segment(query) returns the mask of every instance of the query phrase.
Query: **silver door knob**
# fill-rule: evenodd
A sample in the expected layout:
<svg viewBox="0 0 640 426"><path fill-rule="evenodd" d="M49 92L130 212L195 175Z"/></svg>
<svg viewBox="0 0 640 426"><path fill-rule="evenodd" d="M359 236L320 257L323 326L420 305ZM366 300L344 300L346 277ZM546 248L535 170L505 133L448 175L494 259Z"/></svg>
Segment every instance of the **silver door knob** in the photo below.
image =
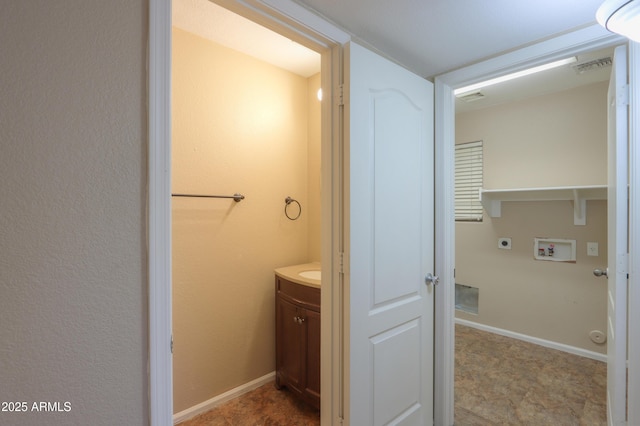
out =
<svg viewBox="0 0 640 426"><path fill-rule="evenodd" d="M427 273L427 274L425 277L425 281L427 284L431 284L436 285L439 283L439 277L436 275L432 275L431 273Z"/></svg>
<svg viewBox="0 0 640 426"><path fill-rule="evenodd" d="M608 278L608 268L603 269L599 269L597 268L593 270L593 274L597 277L599 277L604 276Z"/></svg>

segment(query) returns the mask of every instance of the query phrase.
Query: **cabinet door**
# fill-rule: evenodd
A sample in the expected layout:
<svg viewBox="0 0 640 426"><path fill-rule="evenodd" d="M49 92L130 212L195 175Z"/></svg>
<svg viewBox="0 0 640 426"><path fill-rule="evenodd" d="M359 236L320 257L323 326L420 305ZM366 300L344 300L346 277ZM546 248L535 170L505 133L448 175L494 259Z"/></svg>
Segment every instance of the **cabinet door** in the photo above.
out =
<svg viewBox="0 0 640 426"><path fill-rule="evenodd" d="M319 409L320 403L320 314L321 313L309 310L305 310L306 336L306 369L305 394L306 400Z"/></svg>
<svg viewBox="0 0 640 426"><path fill-rule="evenodd" d="M302 393L303 389L302 377L304 357L303 350L303 332L304 328L296 319L302 316L300 310L294 305L278 297L276 304L277 309L276 314L276 350L277 386L287 386L298 393Z"/></svg>

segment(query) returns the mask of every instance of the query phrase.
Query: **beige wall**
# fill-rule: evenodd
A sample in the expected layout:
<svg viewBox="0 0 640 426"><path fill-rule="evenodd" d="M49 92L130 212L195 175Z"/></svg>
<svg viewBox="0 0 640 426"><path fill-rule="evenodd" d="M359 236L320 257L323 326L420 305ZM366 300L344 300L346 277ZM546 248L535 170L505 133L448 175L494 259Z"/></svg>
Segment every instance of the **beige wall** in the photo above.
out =
<svg viewBox="0 0 640 426"><path fill-rule="evenodd" d="M602 353L606 352L606 345L595 345L588 337L589 330L596 329L606 332L606 281L593 276L592 269L606 265L606 201L588 201L587 206L587 226L573 225L573 209L571 201L551 202L508 202L502 204L502 218L491 218L485 213L483 223L456 223L456 282L480 288L479 315L457 312L456 316L483 324ZM606 97L607 83L599 83L582 89L574 89L554 95L541 96L534 99L456 115L456 143L484 140L485 189L606 184ZM577 239L577 263L559 263L533 260L533 241L535 237ZM600 256L586 257L586 242L598 242ZM498 249L498 237L512 237L513 250Z"/></svg>
<svg viewBox="0 0 640 426"><path fill-rule="evenodd" d="M308 144L308 188L307 192L308 196L308 205L304 211L308 218L309 223L308 230L308 250L309 260L314 261L321 261L321 102L318 101L317 92L321 85L320 73L308 78L308 132L307 136Z"/></svg>
<svg viewBox="0 0 640 426"><path fill-rule="evenodd" d="M229 200L173 198L173 325L175 345L174 354L174 412L181 411L273 371L275 366L274 268L315 260L320 248L309 244L319 238L319 230L309 230L311 220L318 221L319 193L310 194L319 188L319 159L314 153L319 147L319 136L308 137L319 124L308 115L316 110L309 95L319 83L319 78L306 79L175 28L173 34L173 192L202 194L244 194L247 198L239 203ZM288 196L298 199L303 208L301 217L293 222L284 216L284 200ZM292 215L297 214L297 206L293 204L288 208Z"/></svg>
<svg viewBox="0 0 640 426"><path fill-rule="evenodd" d="M146 72L147 2L138 0L93 1L69 0L61 1L4 1L0 3L0 172L0 376L0 400L13 401L38 402L71 402L71 412L0 413L0 424L23 425L86 425L148 424L147 328L146 187Z"/></svg>
<svg viewBox="0 0 640 426"><path fill-rule="evenodd" d="M485 166L484 185L487 189L492 189L602 184L606 184L606 97L607 83L599 83L582 88L565 91L560 94L541 96L528 100L456 115L456 143L484 139Z"/></svg>

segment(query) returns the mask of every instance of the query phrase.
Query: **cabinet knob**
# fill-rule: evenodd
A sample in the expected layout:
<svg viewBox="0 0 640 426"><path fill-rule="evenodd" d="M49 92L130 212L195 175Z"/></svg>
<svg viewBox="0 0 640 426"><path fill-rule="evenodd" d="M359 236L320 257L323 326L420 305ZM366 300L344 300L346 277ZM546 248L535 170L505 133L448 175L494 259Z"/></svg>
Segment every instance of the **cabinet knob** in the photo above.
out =
<svg viewBox="0 0 640 426"><path fill-rule="evenodd" d="M302 324L305 320L305 318L299 317L298 320L299 324Z"/></svg>

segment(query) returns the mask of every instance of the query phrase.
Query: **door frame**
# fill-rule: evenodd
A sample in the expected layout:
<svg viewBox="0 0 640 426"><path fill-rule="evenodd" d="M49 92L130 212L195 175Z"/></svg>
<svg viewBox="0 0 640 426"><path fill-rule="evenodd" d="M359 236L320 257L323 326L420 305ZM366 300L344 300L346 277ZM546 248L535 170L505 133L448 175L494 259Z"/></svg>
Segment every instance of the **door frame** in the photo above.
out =
<svg viewBox="0 0 640 426"><path fill-rule="evenodd" d="M331 189L322 193L322 273L325 278L321 297L322 311L321 359L322 417L338 425L343 414L344 391L342 377L343 346L342 337L343 319L340 308L344 296L341 291L342 275L339 269L342 246L342 131L339 93L335 90L341 83L341 48L351 39L348 34L303 7L288 0L212 0L218 4L301 44L321 54L321 84L326 100L322 106L321 167L322 187ZM148 241L149 379L149 421L152 426L173 425L171 265L171 15L171 0L149 0L148 95Z"/></svg>
<svg viewBox="0 0 640 426"><path fill-rule="evenodd" d="M640 401L640 325L640 278L638 274L640 270L640 221L640 159L640 43L629 42L628 56L629 72L629 201L629 241L628 320L628 380L627 384L628 400L635 402ZM627 425L640 424L640 408L637 403L628 404Z"/></svg>
<svg viewBox="0 0 640 426"><path fill-rule="evenodd" d="M436 306L441 309L436 315L436 366L435 387L440 390L435 412L435 425L454 425L454 320L455 316L454 299L455 237L454 194L455 99L453 93L454 89L527 68L580 53L628 43L627 39L607 31L599 25L593 25L473 65L440 75L435 78L436 178L436 214L441 214L436 236L436 272L441 278L441 283L436 292ZM632 255L640 250L640 213L640 173L634 171L640 166L639 128L640 118L638 103L640 99L640 46L636 43L630 43L629 62L630 66L631 110L629 123L631 152L629 158L629 167L633 172L630 181L630 266L630 271L640 270L640 257ZM638 362L631 362L640 356L640 327L633 327L630 321L629 334L629 398L640 398L640 366ZM629 293L629 312L640 322L640 290ZM640 408L630 403L629 419L640 419ZM635 290L640 283L638 277L632 272L629 281L629 286Z"/></svg>

